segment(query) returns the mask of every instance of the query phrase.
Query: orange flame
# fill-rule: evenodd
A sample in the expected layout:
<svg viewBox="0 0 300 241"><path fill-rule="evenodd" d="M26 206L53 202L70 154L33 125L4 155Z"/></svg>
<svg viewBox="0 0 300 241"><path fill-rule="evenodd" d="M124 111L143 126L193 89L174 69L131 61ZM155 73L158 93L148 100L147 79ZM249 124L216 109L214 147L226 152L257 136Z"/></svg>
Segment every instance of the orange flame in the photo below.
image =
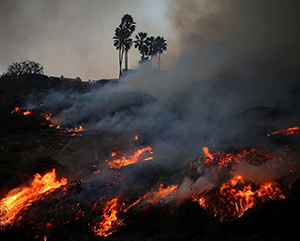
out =
<svg viewBox="0 0 300 241"><path fill-rule="evenodd" d="M178 188L178 185L173 185L169 186L166 188L163 187L163 184L160 184L158 191L153 192L152 195L151 200L148 201L149 204L153 204L157 203L163 199L170 196L175 193L175 192Z"/></svg>
<svg viewBox="0 0 300 241"><path fill-rule="evenodd" d="M25 117L26 116L32 113L32 112L28 110L22 113Z"/></svg>
<svg viewBox="0 0 300 241"><path fill-rule="evenodd" d="M42 177L39 173L35 174L34 179L29 187L19 187L12 190L7 194L7 196L0 201L0 224L1 230L8 226L12 224L21 210L25 209L29 206L35 201L41 198L41 194L54 191L55 189L59 188L63 185L67 185L67 179L63 178L60 181L56 180L56 176L55 169L53 169L52 172L47 173Z"/></svg>
<svg viewBox="0 0 300 241"><path fill-rule="evenodd" d="M16 113L20 112L20 108L19 107L15 107L11 112L12 113Z"/></svg>
<svg viewBox="0 0 300 241"><path fill-rule="evenodd" d="M95 235L98 236L102 236L106 237L117 231L116 229L121 226L124 226L123 220L119 220L117 214L118 214L120 210L120 206L118 203L118 198L114 198L106 203L103 213L102 220L95 225L92 229L93 230Z"/></svg>
<svg viewBox="0 0 300 241"><path fill-rule="evenodd" d="M209 154L209 150L208 147L203 147L203 152L205 156L204 155L205 162L204 160L205 164L209 164L210 163L214 160L214 156L210 153Z"/></svg>
<svg viewBox="0 0 300 241"><path fill-rule="evenodd" d="M168 197L174 195L178 188L178 185L173 185L169 186L166 188L164 188L162 183L161 183L159 188L158 191L153 191L148 192L136 201L130 205L125 209L124 208L124 213L134 206L135 206L148 197L150 198L147 204L143 209L147 209L150 205L158 203L162 200Z"/></svg>
<svg viewBox="0 0 300 241"><path fill-rule="evenodd" d="M135 140L138 140L139 139L137 134L136 136L135 134Z"/></svg>
<svg viewBox="0 0 300 241"><path fill-rule="evenodd" d="M19 107L15 107L11 112L12 113L20 113L21 111L21 110ZM32 113L33 112L28 110L22 113L25 117L26 116ZM25 108L24 108L21 109L23 110L25 110Z"/></svg>
<svg viewBox="0 0 300 241"><path fill-rule="evenodd" d="M272 199L278 199L276 200L284 199L285 197L280 188L276 182L269 182L263 183L254 188L251 184L245 186L245 181L241 175L236 174L236 175L226 182L222 184L219 192L215 194L211 195L203 195L196 197L194 197L194 201L196 201L205 209L211 212L222 221L226 219L236 219L240 217L249 209L254 207L260 199L263 202Z"/></svg>
<svg viewBox="0 0 300 241"><path fill-rule="evenodd" d="M137 150L133 155L128 157L124 156L122 156L122 157L109 162L108 164L110 168L116 169L120 169L122 167L127 166L132 164L137 163L141 155L148 151L151 153L152 149L149 145L148 147L141 149ZM114 155L116 154L112 154L112 156Z"/></svg>
<svg viewBox="0 0 300 241"><path fill-rule="evenodd" d="M294 127L292 127L290 128L284 129L270 133L267 134L267 136L269 136L281 133L285 133L285 135L291 135L296 133L294 132L300 129L300 127L298 126Z"/></svg>
<svg viewBox="0 0 300 241"><path fill-rule="evenodd" d="M52 115L52 113L47 113L45 117L46 120L49 121L50 121L50 119Z"/></svg>

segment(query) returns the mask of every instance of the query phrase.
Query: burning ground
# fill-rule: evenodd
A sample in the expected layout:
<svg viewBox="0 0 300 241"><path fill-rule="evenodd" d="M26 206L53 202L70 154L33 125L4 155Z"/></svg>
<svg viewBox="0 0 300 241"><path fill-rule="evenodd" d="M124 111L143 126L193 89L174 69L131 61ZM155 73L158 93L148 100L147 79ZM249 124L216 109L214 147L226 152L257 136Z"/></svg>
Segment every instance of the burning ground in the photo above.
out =
<svg viewBox="0 0 300 241"><path fill-rule="evenodd" d="M237 239L247 236L265 240L276 236L282 239L289 237L299 237L294 219L298 215L299 185L299 117L297 97L299 92L296 82L300 72L292 71L255 74L251 76L225 75L183 86L175 86L173 73L157 78L157 72L151 72L101 87L89 87L85 91L46 89L39 92L31 91L17 103L7 98L3 110L2 123L9 121L10 125L4 125L1 137L1 170L2 174L0 211L1 235L5 241L14 238L26 240L98 240L102 239L111 240L147 239L156 240L196 240L200 237L208 239L221 239L225 237ZM255 89L257 94L252 99L248 96L243 103L241 97L250 89ZM263 87L271 83L280 87L271 93ZM154 87L157 80L162 81L159 88ZM168 93L163 89L173 83ZM149 76L139 85L142 76ZM259 84L264 79L264 86Z"/></svg>

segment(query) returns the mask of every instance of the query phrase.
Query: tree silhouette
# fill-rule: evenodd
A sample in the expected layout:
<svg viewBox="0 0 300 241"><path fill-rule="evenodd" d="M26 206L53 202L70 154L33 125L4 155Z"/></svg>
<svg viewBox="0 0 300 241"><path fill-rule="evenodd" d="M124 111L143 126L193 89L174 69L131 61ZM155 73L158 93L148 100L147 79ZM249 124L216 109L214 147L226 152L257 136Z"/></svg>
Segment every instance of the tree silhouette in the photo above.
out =
<svg viewBox="0 0 300 241"><path fill-rule="evenodd" d="M136 26L136 22L134 22L132 15L126 14L122 17L120 27L126 29L129 33L129 37L125 39L125 69L127 72L128 68L128 52L130 49L132 45L132 39L130 38L132 34L135 30Z"/></svg>
<svg viewBox="0 0 300 241"><path fill-rule="evenodd" d="M8 75L15 77L20 77L21 75L28 74L43 74L43 69L44 67L39 63L32 61L27 60L22 62L16 63L14 63L8 66L7 70L5 74Z"/></svg>
<svg viewBox="0 0 300 241"><path fill-rule="evenodd" d="M128 14L126 14L122 17L120 25L115 29L115 34L113 37L113 44L119 52L119 78L123 77L122 69L122 65L124 53L125 51L125 64L126 64L125 68L127 71L128 67L128 52L132 45L133 41L130 37L135 29L135 24L136 24L133 20L132 16Z"/></svg>
<svg viewBox="0 0 300 241"><path fill-rule="evenodd" d="M145 60L148 60L148 57L146 57L148 54L149 48L148 50L147 40L147 36L148 34L144 32L139 32L139 33L135 35L136 40L133 42L135 43L134 47L137 48L141 55L141 59L140 63L141 63Z"/></svg>
<svg viewBox="0 0 300 241"><path fill-rule="evenodd" d="M167 50L167 45L166 40L162 37L158 36L157 38L156 36L155 43L156 41L155 48L155 52L156 50L159 55L158 68L159 71L160 69L160 63L161 55L163 52L163 51Z"/></svg>
<svg viewBox="0 0 300 241"><path fill-rule="evenodd" d="M156 56L157 52L156 45L156 41L154 36L150 36L152 37L148 37L146 40L146 44L148 48L148 52L147 55L151 56L151 68L152 66L152 62L153 56Z"/></svg>

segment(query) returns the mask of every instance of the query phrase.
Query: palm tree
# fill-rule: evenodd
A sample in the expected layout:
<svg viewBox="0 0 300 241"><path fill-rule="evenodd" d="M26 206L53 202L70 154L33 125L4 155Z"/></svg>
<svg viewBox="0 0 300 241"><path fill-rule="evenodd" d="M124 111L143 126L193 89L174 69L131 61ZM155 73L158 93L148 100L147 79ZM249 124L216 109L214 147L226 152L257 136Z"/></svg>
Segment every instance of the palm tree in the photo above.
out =
<svg viewBox="0 0 300 241"><path fill-rule="evenodd" d="M160 70L160 61L161 55L163 52L163 51L167 50L167 44L165 39L163 38L165 37L162 37L158 36L157 38L156 36L155 42L156 40L155 49L157 52L158 54L159 52L158 70Z"/></svg>
<svg viewBox="0 0 300 241"><path fill-rule="evenodd" d="M156 56L157 52L157 50L155 46L156 46L156 42L154 37L152 36L150 37L148 37L146 41L146 42L148 49L148 53L147 53L150 57L151 55L151 68L152 66L152 62L153 56Z"/></svg>
<svg viewBox="0 0 300 241"><path fill-rule="evenodd" d="M123 56L125 49L125 40L128 35L128 32L123 29L119 27L118 26L115 30L115 34L113 38L113 44L119 52L119 78L122 78L123 74L122 73L122 66Z"/></svg>
<svg viewBox="0 0 300 241"><path fill-rule="evenodd" d="M142 56L141 57L141 62L147 59L146 56L147 55L148 55L147 37L148 34L144 32L139 32L139 33L135 35L136 40L133 42L135 43L134 47L137 48Z"/></svg>
<svg viewBox="0 0 300 241"><path fill-rule="evenodd" d="M128 14L126 14L122 17L120 25L115 29L115 34L113 37L113 44L119 52L119 78L123 78L122 65L124 53L125 51L125 70L129 69L128 68L128 52L132 45L133 41L130 37L135 29L135 24L136 24L133 20L132 16Z"/></svg>
<svg viewBox="0 0 300 241"><path fill-rule="evenodd" d="M132 16L128 14L126 14L122 17L121 21L120 28L123 28L127 30L129 35L128 38L125 39L125 71L129 70L128 69L128 52L130 49L132 45L132 39L130 38L132 34L135 30L136 26L136 22L134 21Z"/></svg>

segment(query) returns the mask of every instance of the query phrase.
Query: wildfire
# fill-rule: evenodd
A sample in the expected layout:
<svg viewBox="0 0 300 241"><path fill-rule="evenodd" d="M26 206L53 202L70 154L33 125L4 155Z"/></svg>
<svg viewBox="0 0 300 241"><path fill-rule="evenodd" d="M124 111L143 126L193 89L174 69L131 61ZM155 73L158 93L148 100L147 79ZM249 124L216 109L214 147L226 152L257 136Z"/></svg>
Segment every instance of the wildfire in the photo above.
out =
<svg viewBox="0 0 300 241"><path fill-rule="evenodd" d="M251 166L250 170L257 171L261 166L264 171L264 178L266 178L268 173L276 168L281 168L285 162L282 157L278 156L273 153L255 149L235 151L235 153L226 153L218 151L218 152L211 154L208 148L204 146L203 151L203 161L199 164L208 167L210 171L216 173L213 175L218 175L219 173L226 174L232 177L225 182L219 185L207 193L195 194L192 198L193 200L198 202L205 210L217 217L220 221L227 220L233 220L242 216L244 212L253 207L260 202L263 202L269 200L277 200L284 199L285 197L278 183L274 181L264 181L258 178L254 179L255 173L253 173L251 181L246 179L239 171L243 173L245 169L249 170L248 166ZM242 168L238 168L240 164Z"/></svg>
<svg viewBox="0 0 300 241"><path fill-rule="evenodd" d="M12 113L16 113L20 112L20 108L19 107L15 107L11 112Z"/></svg>
<svg viewBox="0 0 300 241"><path fill-rule="evenodd" d="M120 220L117 215L119 212L121 207L118 203L118 198L114 198L106 203L101 220L101 221L96 224L92 229L93 230L95 235L98 236L102 236L106 237L117 231L117 227L124 226L123 220Z"/></svg>
<svg viewBox="0 0 300 241"><path fill-rule="evenodd" d="M34 179L28 187L18 187L10 191L5 198L0 201L0 225L1 229L4 229L15 221L16 217L20 212L21 210L25 209L29 206L35 201L41 198L41 194L54 191L55 189L59 188L63 185L67 185L67 179L63 178L60 181L56 180L56 176L55 169L53 169L52 172L47 173L42 177L39 173L35 174Z"/></svg>
<svg viewBox="0 0 300 241"><path fill-rule="evenodd" d="M236 174L236 175L222 185L218 192L213 194L207 194L194 197L194 201L196 201L206 210L210 213L213 213L215 217L219 218L220 221L229 220L233 220L238 218L242 216L244 212L253 207L259 202L263 202L269 200L277 200L284 199L285 197L281 190L279 186L276 182L269 182L263 183L258 185L252 184L245 185L245 181L241 175Z"/></svg>
<svg viewBox="0 0 300 241"><path fill-rule="evenodd" d="M204 160L205 164L209 164L210 163L214 160L214 156L210 153L209 154L209 150L208 147L203 147L203 149L204 156L205 162Z"/></svg>
<svg viewBox="0 0 300 241"><path fill-rule="evenodd" d="M50 121L50 119L52 115L52 113L47 113L45 117L46 121Z"/></svg>
<svg viewBox="0 0 300 241"><path fill-rule="evenodd" d="M66 129L69 133L73 133L70 135L73 136L80 135L80 136L82 135L77 133L80 132L86 131L86 129L85 129L81 126L77 127L73 128L75 129L70 128L72 129Z"/></svg>
<svg viewBox="0 0 300 241"><path fill-rule="evenodd" d="M268 137L272 135L283 133L286 135L290 135L295 134L295 131L298 131L300 128L299 126L295 126L297 127L293 127L285 129L284 129L270 133L267 134Z"/></svg>
<svg viewBox="0 0 300 241"><path fill-rule="evenodd" d="M16 107L10 112L13 113L20 113L21 111L22 110L18 107ZM22 114L25 116L26 116L32 113L32 111L26 110L28 111L24 111ZM25 108L21 108L24 110L25 110Z"/></svg>
<svg viewBox="0 0 300 241"><path fill-rule="evenodd" d="M109 162L108 163L109 167L115 169L119 169L122 167L130 165L138 162L140 157L147 151L151 153L149 154L152 154L152 148L149 146L145 147L147 148L143 148L136 151L132 156L126 157L126 155L116 159ZM114 151L111 156L115 156L116 154ZM144 160L149 160L151 159L147 158L143 160L146 161Z"/></svg>
<svg viewBox="0 0 300 241"><path fill-rule="evenodd" d="M178 189L178 185L173 185L169 186L166 188L164 188L163 184L160 184L158 191L156 191L151 194L151 198L148 202L149 204L153 204L157 203L166 198L174 194L177 189Z"/></svg>
<svg viewBox="0 0 300 241"><path fill-rule="evenodd" d="M32 112L28 110L22 113L22 114L26 116L32 113Z"/></svg>

